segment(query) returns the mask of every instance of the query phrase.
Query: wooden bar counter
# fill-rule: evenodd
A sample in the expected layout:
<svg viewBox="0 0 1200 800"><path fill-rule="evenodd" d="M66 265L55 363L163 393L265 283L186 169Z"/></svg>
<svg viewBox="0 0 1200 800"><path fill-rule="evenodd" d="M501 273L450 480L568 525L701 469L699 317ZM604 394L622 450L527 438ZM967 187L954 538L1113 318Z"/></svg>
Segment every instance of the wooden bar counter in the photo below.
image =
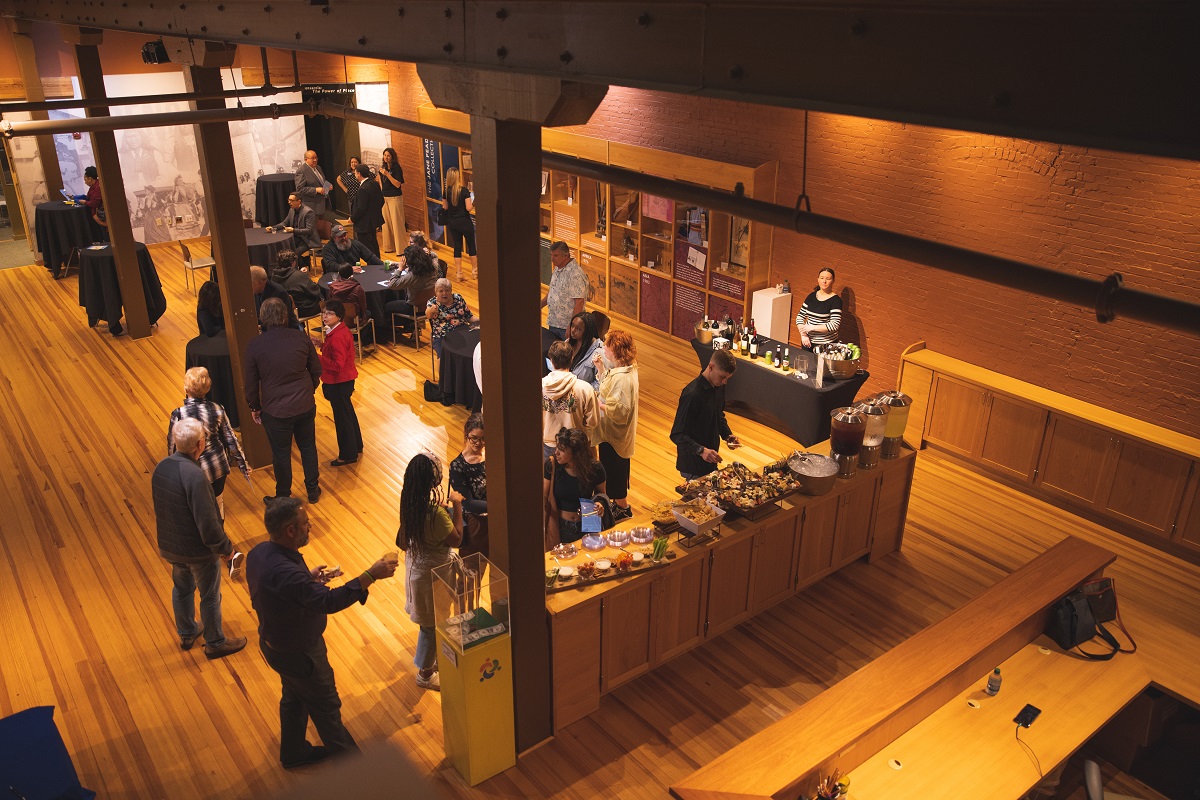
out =
<svg viewBox="0 0 1200 800"><path fill-rule="evenodd" d="M547 606L551 636L555 731L598 710L601 695L749 619L827 575L864 556L872 559L900 550L916 454L905 448L898 459L880 461L876 468L859 470L852 479L838 479L832 493L817 497L794 495L782 501L780 509L754 521L742 518L724 521L718 538L686 549L671 534L673 559L662 567L637 567L628 577L588 584L575 589L547 594ZM648 516L640 515L618 526L623 529L650 524ZM811 452L829 453L827 442L812 448ZM548 555L547 569L557 565Z"/></svg>

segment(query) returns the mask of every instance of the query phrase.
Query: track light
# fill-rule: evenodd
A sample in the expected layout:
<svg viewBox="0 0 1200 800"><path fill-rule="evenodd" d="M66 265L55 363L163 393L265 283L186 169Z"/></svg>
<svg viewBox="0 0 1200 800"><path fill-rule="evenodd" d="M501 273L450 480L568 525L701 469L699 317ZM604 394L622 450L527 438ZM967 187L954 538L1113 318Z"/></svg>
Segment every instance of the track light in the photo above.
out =
<svg viewBox="0 0 1200 800"><path fill-rule="evenodd" d="M155 41L148 42L142 46L141 56L144 63L153 64L169 63L170 59L169 55L161 38Z"/></svg>

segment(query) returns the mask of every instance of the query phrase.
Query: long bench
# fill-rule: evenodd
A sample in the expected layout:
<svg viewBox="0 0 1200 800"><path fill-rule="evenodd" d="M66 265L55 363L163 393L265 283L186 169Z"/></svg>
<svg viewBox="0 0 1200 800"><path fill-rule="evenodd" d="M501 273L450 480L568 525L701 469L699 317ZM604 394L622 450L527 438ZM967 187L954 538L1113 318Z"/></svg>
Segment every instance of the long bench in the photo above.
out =
<svg viewBox="0 0 1200 800"><path fill-rule="evenodd" d="M849 772L960 693L1043 633L1048 607L1090 577L1099 575L1116 558L1114 553L1074 537L1068 537L958 609L896 647L670 788L679 800L747 800L751 798L793 799L812 795L821 776L838 769Z"/></svg>

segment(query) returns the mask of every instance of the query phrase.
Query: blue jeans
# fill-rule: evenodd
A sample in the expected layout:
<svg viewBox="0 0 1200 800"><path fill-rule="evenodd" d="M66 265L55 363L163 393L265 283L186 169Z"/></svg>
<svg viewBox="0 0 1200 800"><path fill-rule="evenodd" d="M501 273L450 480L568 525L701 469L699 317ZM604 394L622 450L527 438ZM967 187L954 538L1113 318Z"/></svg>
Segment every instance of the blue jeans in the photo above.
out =
<svg viewBox="0 0 1200 800"><path fill-rule="evenodd" d="M435 628L431 626L421 626L419 630L415 652L414 663L418 669L425 670L432 669L436 662L436 637Z"/></svg>
<svg viewBox="0 0 1200 800"><path fill-rule="evenodd" d="M203 635L206 647L217 647L225 642L222 625L220 582L222 569L220 560L215 555L210 562L191 564L171 562L173 583L172 601L178 633L181 638L196 636L200 631L196 623L194 597L198 588L200 595L200 613L203 626Z"/></svg>
<svg viewBox="0 0 1200 800"><path fill-rule="evenodd" d="M561 328L553 327L548 326L548 330L558 338L558 339L563 340L567 340L567 332L565 328Z"/></svg>

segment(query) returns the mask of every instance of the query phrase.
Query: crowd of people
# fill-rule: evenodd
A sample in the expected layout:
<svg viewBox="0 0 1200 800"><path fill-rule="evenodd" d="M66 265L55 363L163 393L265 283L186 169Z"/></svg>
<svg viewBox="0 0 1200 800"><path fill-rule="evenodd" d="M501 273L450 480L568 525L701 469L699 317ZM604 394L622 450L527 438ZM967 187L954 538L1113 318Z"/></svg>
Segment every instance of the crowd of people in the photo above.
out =
<svg viewBox="0 0 1200 800"><path fill-rule="evenodd" d="M281 676L279 761L290 769L358 748L341 720L340 701L323 637L328 615L367 601L371 584L395 574L399 554L387 554L354 578L330 589L341 570L307 564L301 552L310 537L306 504L292 495L292 446L299 448L307 502L317 504L322 494L316 442L316 389L320 385L332 411L338 451L331 468L356 464L365 447L352 399L358 374L346 305L351 301L362 316L369 313L362 286L354 277L359 263L383 264L370 236L351 241L342 225L335 226L321 253L325 270L338 269L324 301L304 266L303 254L317 246L308 234L315 212L304 201L322 202L328 187L313 155L306 159L303 190L299 172L285 229L294 234L293 249L282 252L270 278L261 266L250 269L261 334L249 342L242 358L245 398L255 424L262 425L272 451L274 493L264 497L267 540L256 545L245 558L247 586L259 623L259 645L266 663ZM547 307L547 326L556 338L546 352L548 370L542 380L544 533L546 548L583 536L582 499L605 497L615 521L633 516L629 493L640 406L637 349L631 332L612 328L605 313L585 310L590 284L565 242L550 245L553 272L541 306ZM220 619L222 561L232 577L241 558L224 530L223 488L234 465L249 479L250 470L223 408L206 399L212 381L204 368L192 368L184 378L185 403L170 414L167 455L151 478L160 554L172 567L172 601L180 647L187 651L202 636L207 658L231 656L245 647L246 638L226 636ZM396 546L405 552L405 610L418 629L414 661L417 686L440 690L431 572L451 559L451 552L489 554L484 416L473 412L464 423L462 445L444 477L441 457L428 451L412 455L401 488ZM716 351L700 375L682 390L670 436L677 449L677 467L685 479L717 468L720 446L739 447L724 415L724 387L738 366L728 351ZM385 308L407 314L423 309L437 354L451 328L478 322L420 231L412 231L387 288L403 293ZM832 292L833 270L827 270L796 321L806 345L836 335L840 301ZM391 149L377 175L355 160L336 180L356 206L380 183L384 200L398 196L404 178ZM460 276L464 245L475 272L474 238L460 221L473 202L454 172L444 201ZM219 289L211 280L199 289L196 315L199 332L212 337L225 328ZM322 319L324 335L309 335L296 314ZM313 746L304 736L308 719L314 722L323 744ZM195 621L194 596L200 593L200 626Z"/></svg>

